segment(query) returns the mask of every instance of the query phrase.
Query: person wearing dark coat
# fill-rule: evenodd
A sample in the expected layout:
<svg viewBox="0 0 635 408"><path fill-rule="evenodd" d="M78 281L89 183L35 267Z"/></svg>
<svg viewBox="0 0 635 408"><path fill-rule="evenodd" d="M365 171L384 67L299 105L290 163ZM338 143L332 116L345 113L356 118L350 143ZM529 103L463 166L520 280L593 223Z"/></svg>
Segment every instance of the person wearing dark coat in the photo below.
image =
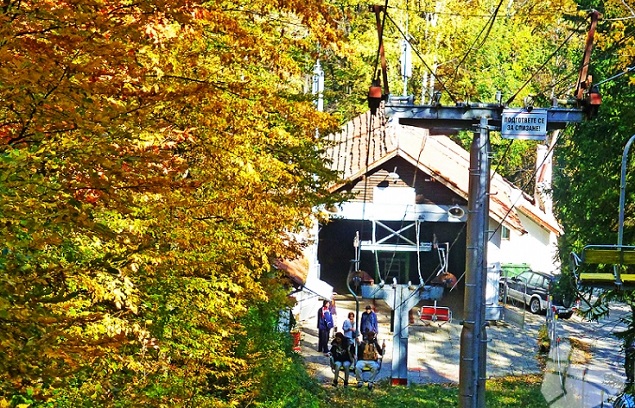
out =
<svg viewBox="0 0 635 408"><path fill-rule="evenodd" d="M372 309L370 305L365 306L365 312L361 314L360 329L363 337L366 337L367 333L372 331L376 336L378 333L378 322L376 313Z"/></svg>
<svg viewBox="0 0 635 408"><path fill-rule="evenodd" d="M354 351L353 346L341 332L337 332L334 339L330 350L334 371L334 375L333 386L337 388L340 370L344 369L344 387L347 387L349 382L350 367L354 362L354 357L353 359Z"/></svg>
<svg viewBox="0 0 635 408"><path fill-rule="evenodd" d="M328 343L330 335L330 330L334 327L332 316L330 310L329 311L330 301L328 300L323 300L323 305L318 311L317 317L318 339L318 352L322 352L328 354L329 350L328 347L329 347Z"/></svg>

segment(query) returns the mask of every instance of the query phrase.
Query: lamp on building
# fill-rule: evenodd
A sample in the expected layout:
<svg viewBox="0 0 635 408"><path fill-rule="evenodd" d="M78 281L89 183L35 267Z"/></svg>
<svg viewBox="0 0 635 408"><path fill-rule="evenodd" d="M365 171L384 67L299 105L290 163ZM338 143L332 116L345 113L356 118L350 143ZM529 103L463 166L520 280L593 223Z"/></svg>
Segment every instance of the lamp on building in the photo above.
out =
<svg viewBox="0 0 635 408"><path fill-rule="evenodd" d="M324 207L324 209L325 211L331 214L335 214L339 212L340 211L340 207L338 205L334 204L329 204Z"/></svg>
<svg viewBox="0 0 635 408"><path fill-rule="evenodd" d="M461 218L465 215L465 211L459 206L456 204L449 208L447 212L449 216L456 218Z"/></svg>
<svg viewBox="0 0 635 408"><path fill-rule="evenodd" d="M397 172L397 167L395 167L393 171L388 173L388 178L389 178L394 182L395 182L401 178Z"/></svg>

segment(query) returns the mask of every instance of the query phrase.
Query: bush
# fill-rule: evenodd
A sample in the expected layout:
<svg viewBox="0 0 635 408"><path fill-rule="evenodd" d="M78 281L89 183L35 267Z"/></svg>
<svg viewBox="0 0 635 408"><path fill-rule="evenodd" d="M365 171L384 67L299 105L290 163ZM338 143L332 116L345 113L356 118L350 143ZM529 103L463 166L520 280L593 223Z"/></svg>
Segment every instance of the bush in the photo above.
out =
<svg viewBox="0 0 635 408"><path fill-rule="evenodd" d="M539 328L538 335L538 348L541 353L548 353L550 349L550 339L548 329L546 324L544 324Z"/></svg>
<svg viewBox="0 0 635 408"><path fill-rule="evenodd" d="M307 371L301 356L292 351L292 341L290 333L278 331L278 324L279 310L271 304L262 303L251 308L243 320L246 332L242 338L238 340L237 357L246 359L249 364L240 381L237 397L241 406L249 405L259 407L283 407L287 408L300 407L318 407L324 392L315 379L311 378Z"/></svg>

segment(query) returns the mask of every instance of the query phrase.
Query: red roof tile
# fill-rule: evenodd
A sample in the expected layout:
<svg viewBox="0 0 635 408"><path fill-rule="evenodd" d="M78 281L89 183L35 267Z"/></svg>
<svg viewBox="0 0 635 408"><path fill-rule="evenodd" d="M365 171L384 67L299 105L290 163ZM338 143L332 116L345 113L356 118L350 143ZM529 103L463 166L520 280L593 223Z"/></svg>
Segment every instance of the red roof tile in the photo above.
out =
<svg viewBox="0 0 635 408"><path fill-rule="evenodd" d="M332 162L332 168L341 174L342 182L332 187L334 192L347 182L358 178L396 156L403 158L423 172L428 174L464 199L468 199L469 171L470 153L446 136L429 136L429 130L415 127L400 125L394 121L387 120L382 114L372 116L368 112L355 118L342 127L342 131L325 137L334 144L327 149L327 156ZM518 215L520 212L550 231L559 234L563 232L554 217L535 206L530 197L496 173L490 182L490 218L522 233L526 232Z"/></svg>

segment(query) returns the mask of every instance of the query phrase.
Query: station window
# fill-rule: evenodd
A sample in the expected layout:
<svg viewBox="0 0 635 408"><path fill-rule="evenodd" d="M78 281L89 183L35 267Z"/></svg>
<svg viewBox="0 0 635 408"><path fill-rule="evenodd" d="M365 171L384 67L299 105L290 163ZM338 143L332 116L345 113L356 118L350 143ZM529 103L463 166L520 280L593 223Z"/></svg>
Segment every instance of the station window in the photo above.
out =
<svg viewBox="0 0 635 408"><path fill-rule="evenodd" d="M398 281L405 279L405 274L407 270L407 260L404 255L405 254L397 253L390 256L379 256L379 272L382 278L387 281L392 282L392 277L396 277Z"/></svg>
<svg viewBox="0 0 635 408"><path fill-rule="evenodd" d="M510 231L508 227L502 226L501 233L501 238L504 240L509 240L510 238Z"/></svg>

